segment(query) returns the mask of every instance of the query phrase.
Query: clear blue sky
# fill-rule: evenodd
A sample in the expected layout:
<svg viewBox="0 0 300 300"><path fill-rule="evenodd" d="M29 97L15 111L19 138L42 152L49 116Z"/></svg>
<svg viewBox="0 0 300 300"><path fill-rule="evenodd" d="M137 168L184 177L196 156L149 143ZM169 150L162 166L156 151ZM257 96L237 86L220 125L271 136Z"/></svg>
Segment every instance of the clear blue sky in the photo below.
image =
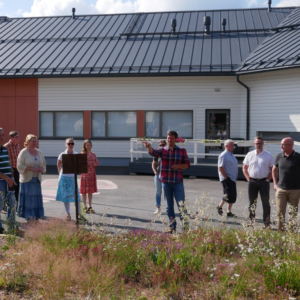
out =
<svg viewBox="0 0 300 300"><path fill-rule="evenodd" d="M63 15L71 13L69 8L76 7L78 14L103 13L118 13L132 11L159 11L170 10L219 9L234 8L267 7L267 0L109 0L28 0L0 0L0 15L5 15L11 17L33 16L46 15ZM279 4L284 6L295 5L300 5L300 0L273 0L273 4L274 6Z"/></svg>

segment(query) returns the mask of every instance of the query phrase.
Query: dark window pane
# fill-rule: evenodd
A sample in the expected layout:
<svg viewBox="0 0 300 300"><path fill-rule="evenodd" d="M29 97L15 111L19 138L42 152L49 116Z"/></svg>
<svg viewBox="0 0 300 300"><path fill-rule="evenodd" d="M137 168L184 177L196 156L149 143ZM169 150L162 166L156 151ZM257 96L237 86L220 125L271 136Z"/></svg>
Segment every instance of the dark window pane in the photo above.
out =
<svg viewBox="0 0 300 300"><path fill-rule="evenodd" d="M40 131L41 129L40 136L43 137L53 137L53 113L51 112L41 112L40 115Z"/></svg>
<svg viewBox="0 0 300 300"><path fill-rule="evenodd" d="M151 112L146 112L146 136L149 137L159 137L160 119L159 115L161 114L158 112L153 112L149 111Z"/></svg>
<svg viewBox="0 0 300 300"><path fill-rule="evenodd" d="M56 131L56 136L59 137L83 137L83 112L56 112L56 125L55 123Z"/></svg>
<svg viewBox="0 0 300 300"><path fill-rule="evenodd" d="M136 112L108 112L108 137L136 137L137 117Z"/></svg>
<svg viewBox="0 0 300 300"><path fill-rule="evenodd" d="M92 115L92 137L105 137L105 112L93 112Z"/></svg>
<svg viewBox="0 0 300 300"><path fill-rule="evenodd" d="M162 136L166 136L168 130L173 130L177 132L180 137L188 138L192 138L192 124L193 120L192 111L171 111L169 112L162 112Z"/></svg>

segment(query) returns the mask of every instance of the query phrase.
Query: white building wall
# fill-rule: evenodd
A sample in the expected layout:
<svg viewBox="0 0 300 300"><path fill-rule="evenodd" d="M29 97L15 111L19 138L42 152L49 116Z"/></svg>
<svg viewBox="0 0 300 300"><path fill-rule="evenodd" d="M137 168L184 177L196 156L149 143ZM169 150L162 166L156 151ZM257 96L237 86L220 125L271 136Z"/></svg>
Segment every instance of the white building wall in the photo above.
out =
<svg viewBox="0 0 300 300"><path fill-rule="evenodd" d="M288 132L300 132L300 69L291 69L287 70L284 70L260 73L248 75L240 76L241 81L250 87L251 100L250 101L250 133L251 139L254 138L259 131ZM268 146L268 150L275 154L281 152L280 145ZM296 151L300 151L300 147L295 147Z"/></svg>
<svg viewBox="0 0 300 300"><path fill-rule="evenodd" d="M39 111L77 111L89 110L93 111L151 110L194 110L194 139L205 139L205 109L231 109L231 122L230 126L231 136L245 138L246 134L246 89L236 82L236 77L175 77L126 77L104 78L93 78L39 79ZM93 151L100 157L129 157L130 141L93 141ZM62 150L63 141L46 141L40 140L39 145L45 156L57 156ZM192 144L187 150L193 152ZM220 88L220 92L215 92L215 88Z"/></svg>

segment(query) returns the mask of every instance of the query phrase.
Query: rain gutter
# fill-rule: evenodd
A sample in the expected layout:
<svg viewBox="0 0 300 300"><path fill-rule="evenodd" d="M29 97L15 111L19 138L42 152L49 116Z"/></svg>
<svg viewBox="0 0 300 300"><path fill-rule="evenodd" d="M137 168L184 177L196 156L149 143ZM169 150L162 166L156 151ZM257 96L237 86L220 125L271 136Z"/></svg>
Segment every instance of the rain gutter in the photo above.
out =
<svg viewBox="0 0 300 300"><path fill-rule="evenodd" d="M246 140L249 140L250 138L250 89L247 85L240 81L240 75L236 75L237 77L237 82L243 86L247 91L247 100L246 117Z"/></svg>

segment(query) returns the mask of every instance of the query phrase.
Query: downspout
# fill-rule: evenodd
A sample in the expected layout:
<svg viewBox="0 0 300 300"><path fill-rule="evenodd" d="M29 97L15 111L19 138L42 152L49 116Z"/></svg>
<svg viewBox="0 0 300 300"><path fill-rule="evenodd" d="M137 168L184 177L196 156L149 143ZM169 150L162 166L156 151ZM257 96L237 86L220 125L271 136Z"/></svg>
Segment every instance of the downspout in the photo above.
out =
<svg viewBox="0 0 300 300"><path fill-rule="evenodd" d="M239 76L241 75L236 75L237 77L237 82L242 85L242 86L246 88L247 92L247 105L246 122L246 139L249 140L250 138L250 88L242 82L240 81Z"/></svg>

